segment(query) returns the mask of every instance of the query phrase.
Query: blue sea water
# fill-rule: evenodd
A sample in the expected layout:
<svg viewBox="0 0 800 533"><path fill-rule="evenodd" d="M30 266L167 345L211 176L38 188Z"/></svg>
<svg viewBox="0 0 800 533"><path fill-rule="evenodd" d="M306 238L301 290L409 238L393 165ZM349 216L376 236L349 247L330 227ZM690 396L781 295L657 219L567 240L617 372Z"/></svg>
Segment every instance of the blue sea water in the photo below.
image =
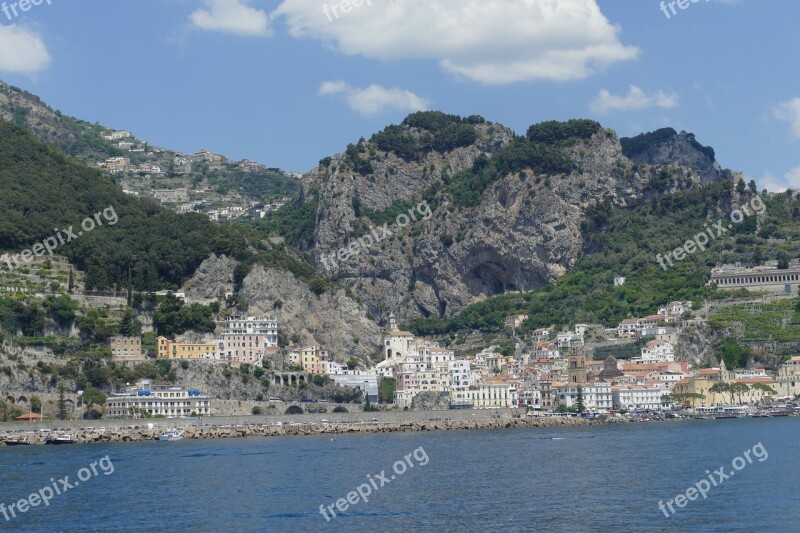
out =
<svg viewBox="0 0 800 533"><path fill-rule="evenodd" d="M7 506L68 475L72 485L81 469L96 461L97 476L81 470L86 481L8 521L0 513L0 531L130 531L245 532L268 531L421 531L474 532L505 531L588 532L800 532L800 417L635 424L552 429L542 428L500 430L328 436L70 446L0 448L0 502ZM684 492L721 466L735 474L708 492L707 498L690 501L667 519L657 504ZM336 510L336 502L373 478L378 489L343 512ZM731 463L760 442L769 455L762 462L751 452L752 462L735 471ZM337 516L326 522L319 505L333 505ZM114 471L105 476L101 459L108 455ZM406 470L400 475L394 469L396 461L404 461Z"/></svg>

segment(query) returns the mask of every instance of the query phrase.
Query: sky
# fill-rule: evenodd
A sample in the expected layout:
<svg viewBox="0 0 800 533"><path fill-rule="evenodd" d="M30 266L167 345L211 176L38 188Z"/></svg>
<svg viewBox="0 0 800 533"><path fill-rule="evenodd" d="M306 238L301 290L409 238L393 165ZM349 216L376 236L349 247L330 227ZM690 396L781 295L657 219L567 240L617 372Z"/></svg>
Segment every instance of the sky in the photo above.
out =
<svg viewBox="0 0 800 533"><path fill-rule="evenodd" d="M323 158L343 151L348 144L398 122L411 112L428 108L461 115L479 114L523 134L530 124L552 119L591 118L627 137L666 126L695 133L698 141L714 147L721 165L741 172L771 191L800 187L800 70L798 66L800 2L793 0L325 0L34 0L0 1L0 79L34 93L63 113L118 129L127 129L151 144L190 153L205 148L237 160L246 158L289 171L307 172Z"/></svg>

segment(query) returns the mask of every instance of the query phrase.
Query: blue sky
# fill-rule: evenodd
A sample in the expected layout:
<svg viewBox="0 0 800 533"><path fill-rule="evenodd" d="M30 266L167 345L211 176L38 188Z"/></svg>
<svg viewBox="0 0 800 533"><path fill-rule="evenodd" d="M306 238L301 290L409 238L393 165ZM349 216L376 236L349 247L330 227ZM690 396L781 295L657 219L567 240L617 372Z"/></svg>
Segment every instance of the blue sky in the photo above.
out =
<svg viewBox="0 0 800 533"><path fill-rule="evenodd" d="M207 148L237 159L248 158L288 170L307 171L321 159L423 107L464 115L479 114L523 133L530 124L550 119L593 118L627 136L667 126L696 133L698 140L715 148L720 162L771 189L800 188L800 72L797 68L799 3L794 0L679 0L661 10L659 0L366 0L344 13L342 1L290 0L48 0L14 15L7 0L8 16L0 10L0 79L38 95L51 106L81 119L130 130L150 143L187 152Z"/></svg>

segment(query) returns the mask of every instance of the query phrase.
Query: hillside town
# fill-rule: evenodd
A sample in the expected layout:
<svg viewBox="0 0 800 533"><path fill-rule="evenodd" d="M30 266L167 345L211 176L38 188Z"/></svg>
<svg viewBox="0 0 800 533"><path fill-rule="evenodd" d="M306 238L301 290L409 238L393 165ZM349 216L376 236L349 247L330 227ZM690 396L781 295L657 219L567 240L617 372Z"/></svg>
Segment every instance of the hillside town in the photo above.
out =
<svg viewBox="0 0 800 533"><path fill-rule="evenodd" d="M290 350L282 355L278 343L278 322L275 317L231 316L219 324L223 333L197 340L172 340L162 336L157 339L157 359L185 361L204 360L235 366L251 365L277 369L277 382L289 386L310 382L314 376L324 376L337 385L361 389L365 399L376 405L380 400L378 390L385 379L394 384L391 409L413 410L422 399L428 408L471 409L522 408L529 412L585 412L601 414L631 411L666 411L684 407L702 409L734 404L755 405L767 402L793 400L800 392L800 355L791 357L773 374L763 368L727 369L723 359L713 368L695 368L687 361L675 361L675 347L683 319L693 309L690 301L674 301L662 307L656 315L622 320L615 329L577 323L572 330L557 331L555 327L535 329L529 339L518 339L518 345L531 347L520 355L502 355L495 345L466 356L398 328L393 314L382 334L380 361L371 368L352 362L340 363L322 346L312 345ZM193 397L190 390L171 390L188 401L180 410L165 409L151 399L159 396L148 382L123 394L129 406L132 397L145 402L152 414L179 415L198 414L198 402L208 402L198 394ZM640 354L625 361L609 354L604 360L591 360L585 347L590 334L612 345L639 343ZM129 365L146 361L139 337L113 337L109 343L115 361ZM108 416L120 415L123 404L119 396L108 398ZM517 328L528 318L524 314L507 318L507 327Z"/></svg>
<svg viewBox="0 0 800 533"><path fill-rule="evenodd" d="M147 142L136 139L131 132L124 130L109 130L101 136L110 143L115 150L126 155L115 155L95 163L96 167L113 176L126 194L150 199L178 213L202 213L215 222L227 222L242 219L258 220L279 209L289 201L289 197L272 195L262 197L244 193L236 188L220 188L215 186L220 176L231 174L246 179L261 179L275 175L296 179L300 177L300 173L281 171L251 160L231 161L226 156L204 149L188 154L149 146Z"/></svg>

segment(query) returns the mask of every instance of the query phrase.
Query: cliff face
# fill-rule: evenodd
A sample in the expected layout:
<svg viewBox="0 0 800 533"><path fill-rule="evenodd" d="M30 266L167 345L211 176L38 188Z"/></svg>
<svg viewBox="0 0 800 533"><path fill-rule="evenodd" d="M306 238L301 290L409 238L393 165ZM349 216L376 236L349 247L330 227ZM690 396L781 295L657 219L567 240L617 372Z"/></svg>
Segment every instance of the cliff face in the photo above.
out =
<svg viewBox="0 0 800 533"><path fill-rule="evenodd" d="M381 212L400 201L415 206L446 186L447 177L472 166L479 154L491 155L512 141L513 133L500 125L478 125L478 140L471 145L444 153L430 152L418 161L409 161L380 150L370 142L362 144L362 151L371 153L372 172L364 176L347 168L345 155L336 156L327 167L314 170L303 178L306 195L319 197L314 245L310 252L319 270L338 279L365 300L371 313L384 321L392 311L402 323L421 315L440 316L455 314L474 301L508 291L529 291L556 280L574 264L582 249L581 224L588 208L605 199L619 206L633 206L649 198L651 179L664 168L635 164L623 155L619 139L612 131L602 129L589 138L560 149L574 162L576 170L569 174L543 175L530 170L510 173L489 185L479 206L464 209L453 204L447 194L436 193L437 206L427 216L403 230L396 229L381 242L362 248L346 261L333 261L330 257L373 224L355 210ZM700 184L704 178L691 168L665 167L670 177L666 193Z"/></svg>
<svg viewBox="0 0 800 533"><path fill-rule="evenodd" d="M367 315L367 308L344 288L332 289L317 296L305 283L298 280L289 271L255 265L243 281L240 294L248 306L248 313L256 315L277 315L280 331L287 338L298 337L297 345L321 345L342 363L353 355L365 358L378 352L381 338L380 328ZM185 284L184 289L189 299L204 300L223 295L230 287L236 262L230 258L212 256L202 264L194 276Z"/></svg>
<svg viewBox="0 0 800 533"><path fill-rule="evenodd" d="M704 184L716 181L720 178L720 167L715 158L715 153L713 149L702 145L696 141L694 134L683 131L677 133L673 128L665 128L651 133L647 133L632 138L622 139L623 152L628 158L637 163L651 165L668 165L679 166L693 169L700 175Z"/></svg>

